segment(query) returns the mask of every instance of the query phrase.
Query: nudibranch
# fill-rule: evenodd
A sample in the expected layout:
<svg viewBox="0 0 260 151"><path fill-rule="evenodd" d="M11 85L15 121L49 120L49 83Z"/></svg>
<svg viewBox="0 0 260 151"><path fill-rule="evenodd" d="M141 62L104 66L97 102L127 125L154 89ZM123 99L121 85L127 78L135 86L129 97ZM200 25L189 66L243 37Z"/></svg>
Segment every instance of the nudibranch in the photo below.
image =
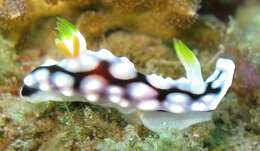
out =
<svg viewBox="0 0 260 151"><path fill-rule="evenodd" d="M134 114L138 115L143 124L148 128L154 131L159 131L163 128L175 128L182 129L187 127L192 124L212 119L211 118L211 111L216 109L218 105L228 90L232 83L235 65L231 59L219 58L216 63L216 70L204 81L202 76L199 62L191 50L180 41L174 39L174 46L178 57L184 66L186 71L186 76L175 80L169 77L165 78L155 74L145 75L137 71L133 63L127 57L118 57L105 48L98 51L92 51L87 49L85 39L74 25L63 19L57 18L57 29L59 33L55 42L58 47L68 58L58 61L52 60L48 60L39 67L34 70L24 78L24 86L21 90L21 96L33 103L41 101L77 101L88 102L116 108L121 112L127 114Z"/></svg>

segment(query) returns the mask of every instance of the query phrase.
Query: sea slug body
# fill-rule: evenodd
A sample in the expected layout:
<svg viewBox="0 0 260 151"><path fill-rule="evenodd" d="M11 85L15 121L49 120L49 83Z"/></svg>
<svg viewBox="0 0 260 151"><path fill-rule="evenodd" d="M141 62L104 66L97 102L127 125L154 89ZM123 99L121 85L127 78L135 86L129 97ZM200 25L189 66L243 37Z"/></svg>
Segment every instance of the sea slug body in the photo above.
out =
<svg viewBox="0 0 260 151"><path fill-rule="evenodd" d="M165 78L155 74L145 75L136 71L134 64L125 57L118 57L113 54L107 49L102 49L96 52L86 49L86 42L82 35L70 23L63 19L58 18L58 31L60 28L67 29L71 29L68 37L57 39L56 42L57 46L69 57L60 61L48 60L42 65L34 70L24 78L24 86L21 91L21 96L30 102L49 101L63 101L65 97L67 100L88 102L116 108L122 113L129 114L137 113L145 126L154 131L158 131L165 127L182 129L194 123L210 120L211 111L215 110L231 85L235 68L235 65L231 59L220 58L217 60L215 72L204 82L201 75L200 67L197 68L196 58L190 59L191 63L184 64L187 74L187 78L182 78L175 80L169 77ZM175 41L176 46L183 44ZM185 63L185 56L180 60ZM179 59L181 54L177 52Z"/></svg>

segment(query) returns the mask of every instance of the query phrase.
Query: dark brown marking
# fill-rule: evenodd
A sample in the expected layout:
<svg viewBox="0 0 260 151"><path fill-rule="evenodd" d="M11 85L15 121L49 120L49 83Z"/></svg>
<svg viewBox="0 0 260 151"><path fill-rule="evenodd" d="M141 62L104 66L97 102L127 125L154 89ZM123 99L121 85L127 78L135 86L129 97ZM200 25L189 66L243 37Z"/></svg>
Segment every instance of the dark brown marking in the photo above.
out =
<svg viewBox="0 0 260 151"><path fill-rule="evenodd" d="M75 79L75 82L73 87L76 91L80 92L80 84L83 79L89 75L97 75L103 77L108 83L108 85L114 85L119 86L125 89L126 89L129 84L137 82L141 82L146 84L158 92L158 95L156 99L160 101L158 102L163 102L168 94L173 93L182 93L187 95L191 97L193 101L194 100L197 100L202 96L206 94L213 93L215 94L220 92L220 88L213 89L211 86L213 82L207 83L207 87L205 92L201 94L194 94L188 91L182 90L176 87L173 87L169 89L160 89L155 87L148 82L144 74L137 72L137 77L132 79L126 80L124 80L116 78L110 73L109 68L111 64L109 62L105 61L101 61L98 66L94 69L90 71L86 72L78 72L74 73L66 70L63 68L56 65L45 67L40 67L34 70L33 72L42 68L45 68L49 70L51 76L56 72L62 72L67 74L71 76ZM27 89L29 93L32 93L38 90L34 88L33 88L29 91L29 87L25 85L24 89L25 93L21 95L27 94ZM131 100L131 98L127 92L125 92L124 97L129 100ZM221 73L219 73L218 77L219 77Z"/></svg>

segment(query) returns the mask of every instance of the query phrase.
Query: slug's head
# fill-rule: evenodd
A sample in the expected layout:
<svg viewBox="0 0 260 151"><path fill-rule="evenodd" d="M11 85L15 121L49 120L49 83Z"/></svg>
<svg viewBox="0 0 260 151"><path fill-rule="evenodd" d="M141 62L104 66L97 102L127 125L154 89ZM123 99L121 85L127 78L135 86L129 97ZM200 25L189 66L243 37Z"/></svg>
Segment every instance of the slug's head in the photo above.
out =
<svg viewBox="0 0 260 151"><path fill-rule="evenodd" d="M56 73L61 73L66 70L64 70L59 66L57 61L51 59L47 59L42 65L34 70L24 78L24 87L20 90L20 96L34 98L31 96L37 96L37 99L30 99L33 100L42 100L40 99L48 100L53 99L60 98L60 96L54 97L57 93L57 85L52 84L59 81L59 84L64 84L69 87L72 87L73 77L65 74L52 74L56 71L61 71ZM61 18L57 18L57 28L58 32L57 37L55 40L56 46L62 51L64 55L70 59L77 57L84 51L86 51L86 42L83 36L75 26L66 20ZM68 96L70 95L70 90L66 89L63 89L64 94Z"/></svg>
<svg viewBox="0 0 260 151"><path fill-rule="evenodd" d="M31 99L27 99L28 101L35 102L43 101L48 100L58 100L55 98L61 98L56 95L55 90L56 89L53 84L50 84L56 79L53 79L51 75L57 66L56 67L57 61L49 59L48 59L39 67L35 69L25 77L23 81L24 85L20 92L20 96L24 97L28 97ZM64 80L64 78L60 80L64 83L69 83L68 78Z"/></svg>

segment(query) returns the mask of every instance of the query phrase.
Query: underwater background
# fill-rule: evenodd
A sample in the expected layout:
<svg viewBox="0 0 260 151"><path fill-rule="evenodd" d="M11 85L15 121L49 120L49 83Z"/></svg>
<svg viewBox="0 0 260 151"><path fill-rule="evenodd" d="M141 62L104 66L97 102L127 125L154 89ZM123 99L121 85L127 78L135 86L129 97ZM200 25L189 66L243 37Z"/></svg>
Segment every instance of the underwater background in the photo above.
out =
<svg viewBox="0 0 260 151"><path fill-rule="evenodd" d="M0 0L0 151L29 151L33 150L46 151L81 150L92 151L260 151L260 3L256 0ZM48 58L59 60L65 58L55 45L56 31L56 16L65 18L74 24L86 38L88 49L97 50L101 48L107 48L118 56L126 56L132 61L140 72L145 74L156 73L176 79L184 75L185 71L173 50L172 39L176 38L183 41L196 55L200 61L202 67L203 77L207 77L215 68L216 59L220 57L232 58L236 65L235 77L232 86L227 94L213 114L212 121L195 124L183 130L164 131L158 134L147 129L140 123L131 121L115 109L102 107L88 103L70 102L44 102L36 104L32 104L20 98L19 90L23 85L23 77L41 64Z"/></svg>

